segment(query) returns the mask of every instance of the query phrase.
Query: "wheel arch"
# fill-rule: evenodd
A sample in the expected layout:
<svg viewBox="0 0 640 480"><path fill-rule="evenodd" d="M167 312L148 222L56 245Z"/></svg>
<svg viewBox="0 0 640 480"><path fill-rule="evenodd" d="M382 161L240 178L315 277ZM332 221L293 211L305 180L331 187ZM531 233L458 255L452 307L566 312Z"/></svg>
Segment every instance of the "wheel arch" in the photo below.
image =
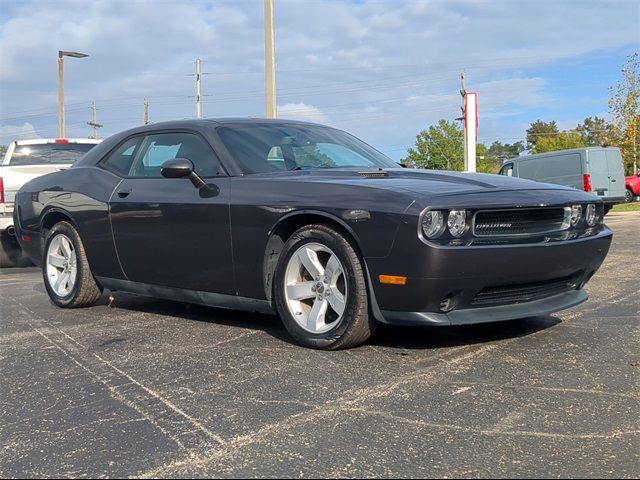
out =
<svg viewBox="0 0 640 480"><path fill-rule="evenodd" d="M273 293L275 270L284 245L294 232L307 225L320 224L331 226L347 236L351 240L356 251L363 263L365 271L365 278L369 295L371 312L377 320L383 321L372 286L372 282L366 260L357 235L351 227L342 219L326 212L311 210L304 210L290 213L280 218L269 233L269 237L265 250L263 268L263 283L267 300L273 305Z"/></svg>
<svg viewBox="0 0 640 480"><path fill-rule="evenodd" d="M43 236L45 236L47 231L59 222L66 221L72 224L77 231L78 227L77 224L73 218L73 216L66 211L56 207L52 207L45 212L41 215L40 226L40 231Z"/></svg>

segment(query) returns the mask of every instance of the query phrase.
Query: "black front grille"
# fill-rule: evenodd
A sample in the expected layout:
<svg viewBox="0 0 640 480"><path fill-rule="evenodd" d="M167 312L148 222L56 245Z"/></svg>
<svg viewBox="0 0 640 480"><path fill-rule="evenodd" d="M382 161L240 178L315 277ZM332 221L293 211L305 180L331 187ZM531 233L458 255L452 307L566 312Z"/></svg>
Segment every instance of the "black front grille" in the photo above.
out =
<svg viewBox="0 0 640 480"><path fill-rule="evenodd" d="M507 286L489 287L482 289L475 297L472 301L472 305L486 306L487 305L499 305L528 302L545 298L564 292L576 287L575 277L566 277L543 282Z"/></svg>
<svg viewBox="0 0 640 480"><path fill-rule="evenodd" d="M478 211L474 218L474 235L480 237L518 235L531 235L551 233L563 230L568 226L565 222L565 210L562 206L557 208L518 209L500 210L488 210Z"/></svg>

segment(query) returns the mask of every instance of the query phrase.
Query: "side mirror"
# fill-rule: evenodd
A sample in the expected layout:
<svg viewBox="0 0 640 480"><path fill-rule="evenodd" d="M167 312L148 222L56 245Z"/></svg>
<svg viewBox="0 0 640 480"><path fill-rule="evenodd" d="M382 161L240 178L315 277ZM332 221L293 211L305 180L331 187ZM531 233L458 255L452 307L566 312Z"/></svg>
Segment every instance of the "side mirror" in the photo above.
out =
<svg viewBox="0 0 640 480"><path fill-rule="evenodd" d="M180 178L188 176L193 172L193 164L190 160L182 158L178 158L170 160L164 162L161 167L161 173L163 177L168 178Z"/></svg>
<svg viewBox="0 0 640 480"><path fill-rule="evenodd" d="M198 174L194 170L193 164L190 160L183 158L174 158L176 159L169 160L163 163L161 167L161 173L164 178L179 178L188 177L195 187L199 189L206 185L206 184Z"/></svg>

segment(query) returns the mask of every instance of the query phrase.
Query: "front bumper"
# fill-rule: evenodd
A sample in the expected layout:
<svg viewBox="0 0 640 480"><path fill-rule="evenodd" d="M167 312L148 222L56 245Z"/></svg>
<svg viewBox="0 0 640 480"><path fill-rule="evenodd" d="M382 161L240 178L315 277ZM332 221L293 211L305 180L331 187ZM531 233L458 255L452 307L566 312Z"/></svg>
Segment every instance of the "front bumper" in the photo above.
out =
<svg viewBox="0 0 640 480"><path fill-rule="evenodd" d="M588 295L581 289L601 265L608 252L612 238L612 232L604 226L599 233L589 237L549 243L510 245L443 247L431 246L399 236L389 256L385 258L368 258L367 263L373 287L376 317L385 323L402 324L432 324L451 325L499 321L548 314L574 306L586 300ZM551 290L530 300L517 298L498 299L495 303L480 304L478 300L487 291L533 286L552 284L560 279L566 280L570 286L561 290ZM383 285L378 280L379 274L407 276L406 285ZM450 303L445 309L442 302L450 298Z"/></svg>
<svg viewBox="0 0 640 480"><path fill-rule="evenodd" d="M562 310L570 308L586 301L588 297L584 290L572 290L546 298L524 303L456 310L447 313L413 312L381 311L381 313L387 323L398 325L441 325L446 326L485 323L512 320L550 314Z"/></svg>

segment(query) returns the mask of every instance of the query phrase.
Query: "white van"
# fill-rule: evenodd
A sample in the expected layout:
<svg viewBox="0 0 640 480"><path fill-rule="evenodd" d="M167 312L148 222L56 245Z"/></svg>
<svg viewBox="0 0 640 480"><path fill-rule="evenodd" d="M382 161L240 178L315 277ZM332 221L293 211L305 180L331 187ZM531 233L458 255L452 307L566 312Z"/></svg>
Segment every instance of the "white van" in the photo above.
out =
<svg viewBox="0 0 640 480"><path fill-rule="evenodd" d="M557 151L517 157L505 161L498 174L529 179L541 182L567 186L593 193L605 203L606 211L615 204L624 202L625 192L625 182L623 161L618 147L585 147L583 148Z"/></svg>

